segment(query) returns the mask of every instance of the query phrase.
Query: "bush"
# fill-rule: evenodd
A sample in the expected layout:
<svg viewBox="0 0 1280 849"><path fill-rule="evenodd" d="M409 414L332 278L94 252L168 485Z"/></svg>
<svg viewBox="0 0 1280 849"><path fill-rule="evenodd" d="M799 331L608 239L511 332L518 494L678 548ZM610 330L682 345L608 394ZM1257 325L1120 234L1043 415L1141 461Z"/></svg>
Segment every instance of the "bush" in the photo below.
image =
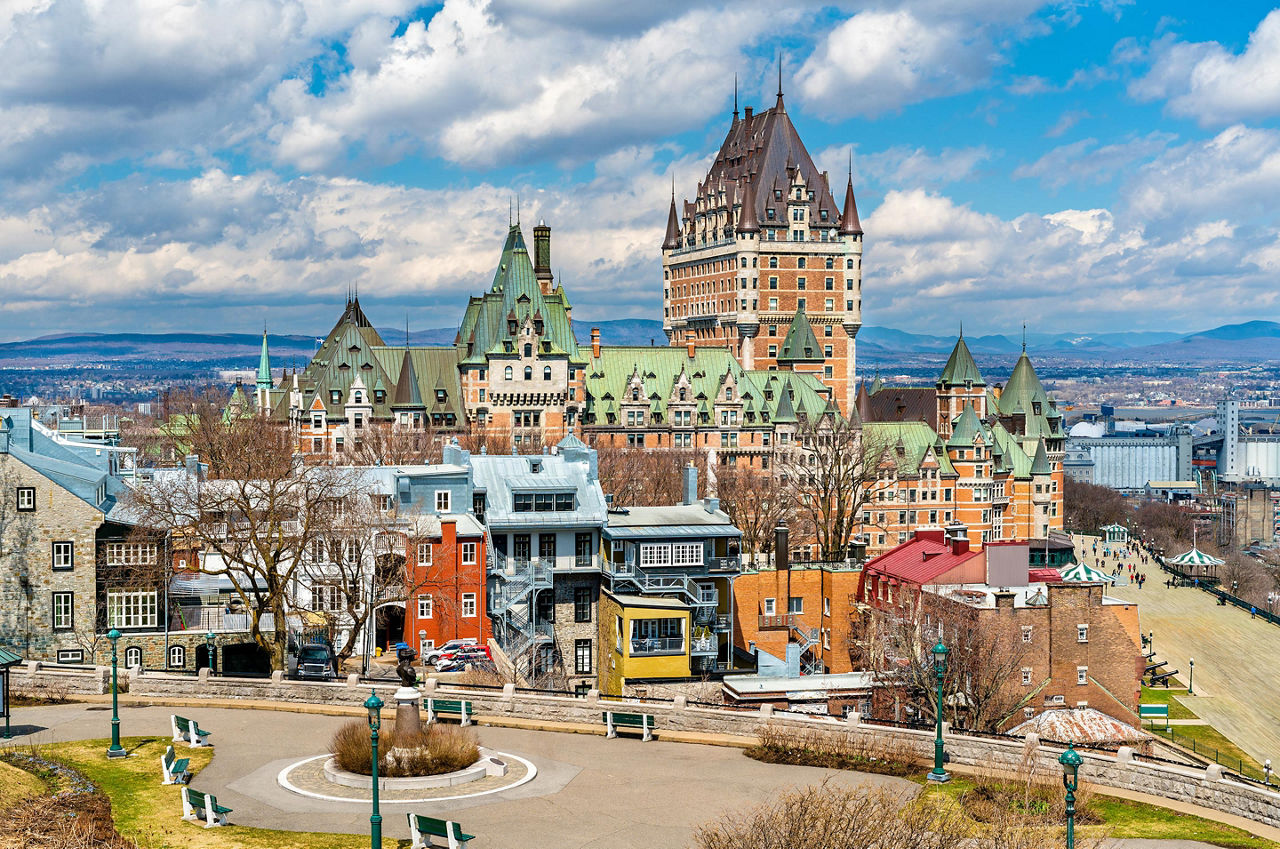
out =
<svg viewBox="0 0 1280 849"><path fill-rule="evenodd" d="M386 777L403 777L441 774L460 770L476 762L480 757L474 734L470 729L433 723L418 734L398 734L394 725L385 727L379 737L379 775ZM353 721L342 726L334 736L330 748L339 769L365 775L372 774L372 754L369 728L365 722Z"/></svg>
<svg viewBox="0 0 1280 849"><path fill-rule="evenodd" d="M914 775L927 766L927 762L908 742L867 733L808 729L794 729L779 725L767 725L759 732L759 744L746 750L748 756L763 762L831 768L903 776Z"/></svg>
<svg viewBox="0 0 1280 849"><path fill-rule="evenodd" d="M961 802L969 816L982 823L997 823L1011 814L1033 824L1050 825L1065 822L1065 793L1060 772L1041 765L1038 761L1025 758L1012 776L981 770L972 777L973 789L961 795ZM1081 780L1075 792L1076 823L1081 824L1095 823L1099 820L1092 807L1093 792L1091 786Z"/></svg>

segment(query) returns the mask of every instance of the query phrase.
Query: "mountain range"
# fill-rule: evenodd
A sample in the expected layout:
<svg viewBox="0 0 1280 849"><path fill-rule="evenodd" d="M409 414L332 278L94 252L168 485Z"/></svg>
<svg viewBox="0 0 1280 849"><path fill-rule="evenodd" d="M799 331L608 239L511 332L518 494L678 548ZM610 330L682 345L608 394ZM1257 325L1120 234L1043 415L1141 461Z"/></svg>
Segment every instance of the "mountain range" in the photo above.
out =
<svg viewBox="0 0 1280 849"><path fill-rule="evenodd" d="M1033 357L1064 361L1152 364L1280 361L1280 322L1258 320L1187 334L1171 332L1059 333L1028 333L1024 344ZM164 334L116 333L59 334L0 344L0 368L83 367L105 363L124 364L167 363L204 364L226 368L252 368L256 365L262 337L252 334L211 334L193 332ZM858 360L878 364L944 358L955 344L955 336L922 334L868 325L858 333ZM592 327L598 327L605 345L635 345L666 344L660 320L623 319L597 322L573 322L575 334L582 344L587 345ZM305 365L318 345L318 335L269 335L273 366ZM1011 361L1023 347L1024 340L1001 335L965 336L973 355ZM436 328L410 333L409 342L416 345L447 345L453 342L457 328ZM394 346L405 338L403 330L379 329L384 339Z"/></svg>

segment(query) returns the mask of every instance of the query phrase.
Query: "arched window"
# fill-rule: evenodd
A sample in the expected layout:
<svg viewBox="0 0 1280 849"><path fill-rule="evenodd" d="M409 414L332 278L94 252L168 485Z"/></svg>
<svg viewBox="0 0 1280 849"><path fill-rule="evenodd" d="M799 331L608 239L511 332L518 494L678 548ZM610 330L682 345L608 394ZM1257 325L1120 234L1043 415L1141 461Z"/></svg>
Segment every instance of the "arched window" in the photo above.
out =
<svg viewBox="0 0 1280 849"><path fill-rule="evenodd" d="M639 390L632 388L632 401L639 401Z"/></svg>
<svg viewBox="0 0 1280 849"><path fill-rule="evenodd" d="M686 389L682 388L679 391L679 401L686 401Z"/></svg>
<svg viewBox="0 0 1280 849"><path fill-rule="evenodd" d="M130 669L136 667L141 667L142 663L142 651L140 647L133 646L126 648L124 656L125 668Z"/></svg>
<svg viewBox="0 0 1280 849"><path fill-rule="evenodd" d="M504 376L506 380L513 380L513 369L511 366L507 366L504 372Z"/></svg>
<svg viewBox="0 0 1280 849"><path fill-rule="evenodd" d="M531 344L524 344L524 355L526 358L533 356L533 348Z"/></svg>
<svg viewBox="0 0 1280 849"><path fill-rule="evenodd" d="M544 381L550 381L552 378L552 370L550 366L545 366L543 372L543 377Z"/></svg>
<svg viewBox="0 0 1280 849"><path fill-rule="evenodd" d="M524 369L524 380L531 380L533 372L532 367L526 366Z"/></svg>
<svg viewBox="0 0 1280 849"><path fill-rule="evenodd" d="M180 645L172 645L169 650L169 655L168 664L170 668L184 668L186 664L186 651L184 646Z"/></svg>

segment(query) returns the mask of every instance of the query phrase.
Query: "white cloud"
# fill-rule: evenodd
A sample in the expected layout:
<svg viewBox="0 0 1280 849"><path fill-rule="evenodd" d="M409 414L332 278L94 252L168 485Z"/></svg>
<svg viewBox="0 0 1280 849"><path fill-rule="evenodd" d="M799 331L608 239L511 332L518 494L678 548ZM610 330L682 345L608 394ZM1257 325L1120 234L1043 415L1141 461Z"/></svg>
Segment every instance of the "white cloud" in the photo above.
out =
<svg viewBox="0 0 1280 849"><path fill-rule="evenodd" d="M1059 189L1068 185L1082 183L1101 184L1110 182L1135 164L1150 160L1165 150L1177 138L1171 134L1155 131L1147 135L1101 146L1096 138L1088 138L1053 148L1034 163L1017 167L1011 176L1015 179L1037 178L1048 188Z"/></svg>
<svg viewBox="0 0 1280 849"><path fill-rule="evenodd" d="M1165 99L1170 113L1194 119L1203 125L1220 125L1242 120L1273 117L1280 113L1280 10L1272 10L1251 34L1243 53L1236 54L1216 42L1189 43L1168 35L1151 45L1147 55L1151 65L1147 74L1130 85L1130 94L1141 101Z"/></svg>
<svg viewBox="0 0 1280 849"><path fill-rule="evenodd" d="M944 148L934 153L923 147L895 146L885 150L869 153L859 152L854 144L830 146L818 152L814 158L819 167L836 176L847 172L851 152L855 189L870 184L899 188L933 187L972 179L981 165L994 157L993 152L984 145L961 148ZM837 178L832 181L838 187L842 181ZM842 196L836 191L837 201Z"/></svg>
<svg viewBox="0 0 1280 849"><path fill-rule="evenodd" d="M349 73L332 82L322 95L312 95L300 81L286 81L276 88L271 101L278 120L270 133L279 160L313 171L339 159L354 145L363 145L376 156L394 158L411 151L440 156L470 167L529 162L543 157L573 163L629 143L644 142L701 124L727 100L734 72L749 66L742 50L795 14L763 13L751 3L710 11L696 8L665 19L651 8L643 16L645 27L622 35L577 28L578 20L531 15L537 10L484 0L448 0L429 22L414 22L401 34L366 27L358 32L358 61ZM594 23L609 31L618 21L597 15Z"/></svg>

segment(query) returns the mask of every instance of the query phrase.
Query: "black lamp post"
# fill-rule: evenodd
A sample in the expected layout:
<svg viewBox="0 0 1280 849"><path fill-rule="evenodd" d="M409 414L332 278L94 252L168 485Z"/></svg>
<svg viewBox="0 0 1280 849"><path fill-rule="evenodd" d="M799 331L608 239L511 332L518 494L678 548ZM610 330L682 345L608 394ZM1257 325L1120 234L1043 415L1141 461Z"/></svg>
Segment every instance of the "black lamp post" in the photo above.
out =
<svg viewBox="0 0 1280 849"><path fill-rule="evenodd" d="M112 677L112 707L111 730L111 743L107 753L108 758L117 758L126 757L127 753L121 745L119 729L120 723L118 712L118 641L122 635L119 630L112 628L107 635L111 645Z"/></svg>
<svg viewBox="0 0 1280 849"><path fill-rule="evenodd" d="M1269 778L1271 771L1271 762L1269 758L1264 761L1264 786L1270 786Z"/></svg>
<svg viewBox="0 0 1280 849"><path fill-rule="evenodd" d="M211 630L205 634L207 653L207 665L210 675L216 673L215 660L215 647L216 635Z"/></svg>
<svg viewBox="0 0 1280 849"><path fill-rule="evenodd" d="M940 783L949 781L950 777L943 767L944 757L944 748L942 732L943 702L943 683L946 670L946 663L949 650L940 640L932 651L934 669L937 681L937 707L934 767L928 774L928 780Z"/></svg>
<svg viewBox="0 0 1280 849"><path fill-rule="evenodd" d="M372 786L372 814L370 818L371 834L371 849L381 849L382 841L382 818L379 812L378 746L378 738L380 726L380 712L385 703L376 694L376 689L365 703L368 714L368 720L371 736L372 758L371 762Z"/></svg>
<svg viewBox="0 0 1280 849"><path fill-rule="evenodd" d="M1194 695L1193 687L1194 667L1194 659L1189 657L1189 670L1188 691L1188 695Z"/></svg>
<svg viewBox="0 0 1280 849"><path fill-rule="evenodd" d="M1058 759L1063 769L1063 783L1066 790L1065 803L1066 823L1066 841L1067 849L1074 849L1075 792L1078 785L1078 770L1082 762L1082 758L1069 743L1068 749Z"/></svg>

